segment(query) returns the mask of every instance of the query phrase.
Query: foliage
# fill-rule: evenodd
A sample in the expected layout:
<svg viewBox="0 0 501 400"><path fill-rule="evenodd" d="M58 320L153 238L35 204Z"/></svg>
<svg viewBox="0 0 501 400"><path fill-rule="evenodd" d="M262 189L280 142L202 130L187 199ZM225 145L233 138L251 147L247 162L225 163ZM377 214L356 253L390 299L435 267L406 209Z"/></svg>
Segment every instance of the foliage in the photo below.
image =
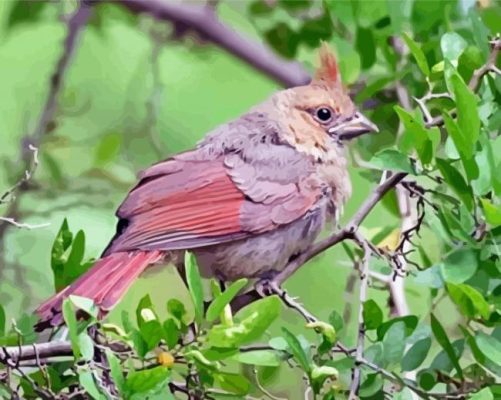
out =
<svg viewBox="0 0 501 400"><path fill-rule="evenodd" d="M254 0L235 10L221 1L220 11L250 21L260 38L283 57L311 62L309 55L323 39L335 46L345 83L361 82L354 95L382 133L361 139L352 147L353 159L364 164L359 186L377 185L385 171L408 173L400 188L413 203L418 214L412 227L401 232L396 190L392 190L380 203L388 212L376 220L374 229L360 229L377 249L369 261L370 283L369 298L361 303L361 325L344 317L329 296L335 292L302 291L302 300L324 304L322 318L307 324L288 324L281 300L276 295L258 300L234 314L228 304L250 284L247 280L238 280L222 290L216 282L211 282L211 302L205 303L207 291L192 254L185 254L189 298L172 298L162 307L148 295L142 297L132 312L122 309L121 321L99 321L97 309L86 299L72 296L64 302L63 313L68 330L69 349L74 355L25 372L0 350L0 362L17 373L9 374L0 366L0 398L21 394L23 398L67 398L70 393L85 393L91 398L176 398L183 393L196 398L244 398L281 390L290 399L306 397L325 400L349 398L354 370L360 370L359 398L366 399L446 398L447 393L457 398L490 399L501 397L501 259L499 251L501 244L501 136L501 77L489 43L499 29L500 6L488 1L474 2L453 0L434 2L419 0L395 2ZM119 158L138 157L126 133L111 129L99 133L87 167L78 179L98 179L122 191L132 180ZM51 262L56 290L70 283L92 264L85 258L86 242L83 230L73 235L65 220L52 243ZM38 188L48 199L54 190L78 191L62 161L75 139L59 133L65 117L58 120L53 133L43 143L41 182L51 189ZM31 327L35 319L26 315L9 324L4 308L0 305L0 344L13 349L38 340ZM12 32L54 17L56 12L52 4L35 4L25 10L20 2L14 2L8 14L7 27ZM116 21L138 30L138 21L115 4L98 6L88 29L101 33L99 41L106 42L105 21ZM392 297L388 307L386 288L403 275L417 294L409 315L396 315ZM361 258L359 246L343 243L350 270ZM78 108L83 101L68 89L61 98L61 108ZM365 340L352 349L358 329ZM181 30L172 36L192 45ZM287 377L285 386L276 378L281 373ZM332 271L331 257L322 271ZM143 144L145 155L155 151ZM375 290L381 282L385 294ZM490 67L480 78L479 69Z"/></svg>

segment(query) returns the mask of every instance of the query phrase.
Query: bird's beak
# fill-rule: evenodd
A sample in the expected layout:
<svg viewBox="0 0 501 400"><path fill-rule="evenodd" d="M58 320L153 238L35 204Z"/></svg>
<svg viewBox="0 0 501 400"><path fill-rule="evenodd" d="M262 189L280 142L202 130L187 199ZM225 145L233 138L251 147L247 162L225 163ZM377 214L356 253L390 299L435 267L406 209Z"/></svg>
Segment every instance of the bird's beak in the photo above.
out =
<svg viewBox="0 0 501 400"><path fill-rule="evenodd" d="M337 136L340 140L348 140L359 136L366 133L375 133L379 132L378 127L360 112L356 112L353 116L349 118L342 121L329 129L329 134L333 134Z"/></svg>

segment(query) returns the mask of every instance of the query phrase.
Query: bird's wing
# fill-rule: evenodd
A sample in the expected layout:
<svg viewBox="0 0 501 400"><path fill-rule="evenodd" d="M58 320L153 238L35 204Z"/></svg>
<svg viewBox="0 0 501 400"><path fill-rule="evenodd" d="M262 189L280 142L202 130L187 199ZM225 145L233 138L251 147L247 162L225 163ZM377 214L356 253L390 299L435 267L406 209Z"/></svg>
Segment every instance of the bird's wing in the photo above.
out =
<svg viewBox="0 0 501 400"><path fill-rule="evenodd" d="M143 173L140 182L129 194L117 212L120 222L114 239L108 248L107 253L134 249L171 250L202 247L245 238L252 235L272 230L301 217L313 208L322 194L321 188L310 175L307 169L299 170L289 166L290 171L297 170L295 174L283 170L274 172L274 168L282 162L278 159L273 166L259 161L252 163L244 153L206 157L200 149L181 154L151 167Z"/></svg>

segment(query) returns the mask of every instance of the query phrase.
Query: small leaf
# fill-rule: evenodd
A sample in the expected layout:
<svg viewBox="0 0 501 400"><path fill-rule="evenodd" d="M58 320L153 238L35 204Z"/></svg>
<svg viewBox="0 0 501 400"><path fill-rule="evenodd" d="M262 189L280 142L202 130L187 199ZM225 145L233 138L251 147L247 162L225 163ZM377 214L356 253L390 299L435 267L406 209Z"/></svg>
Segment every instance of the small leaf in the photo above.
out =
<svg viewBox="0 0 501 400"><path fill-rule="evenodd" d="M447 283L447 290L451 298L458 306L463 314L472 318L479 314L483 319L488 320L490 316L490 309L489 305L480 292L468 285L462 284L455 285L451 283Z"/></svg>
<svg viewBox="0 0 501 400"><path fill-rule="evenodd" d="M240 395L245 395L249 392L250 388L250 383L246 377L240 374L220 373L214 373L214 378L221 388L228 392Z"/></svg>
<svg viewBox="0 0 501 400"><path fill-rule="evenodd" d="M96 383L92 372L88 371L81 371L78 373L79 377L79 382L81 386L85 389L86 394L90 395L93 399L97 400L106 399L106 398L100 391Z"/></svg>
<svg viewBox="0 0 501 400"><path fill-rule="evenodd" d="M370 330L375 329L383 322L383 315L382 311L374 300L370 299L363 304L363 316L365 324L366 329Z"/></svg>
<svg viewBox="0 0 501 400"><path fill-rule="evenodd" d="M162 366L159 366L154 368L137 371L131 371L127 377L125 384L125 391L128 395L127 398L134 399L144 399L155 394L157 394L165 390L170 378L170 370Z"/></svg>
<svg viewBox="0 0 501 400"><path fill-rule="evenodd" d="M333 326L329 324L322 321L313 321L315 322L310 322L306 324L306 328L309 328L314 329L319 333L320 333L331 343L335 343L336 339L336 332Z"/></svg>
<svg viewBox="0 0 501 400"><path fill-rule="evenodd" d="M470 181L477 179L479 175L479 171L477 163L474 157L473 146L469 139L464 137L464 133L460 129L456 122L448 114L444 113L443 116L447 131L452 139L456 148L459 152L463 166L469 182Z"/></svg>
<svg viewBox="0 0 501 400"><path fill-rule="evenodd" d="M282 331L286 340L290 350L296 360L305 372L310 373L311 371L311 364L308 356L302 347L299 341L296 336L283 326Z"/></svg>
<svg viewBox="0 0 501 400"><path fill-rule="evenodd" d="M469 400L493 400L495 399L493 394L490 388L488 387L487 387L473 394L469 397Z"/></svg>
<svg viewBox="0 0 501 400"><path fill-rule="evenodd" d="M176 345L178 342L180 337L180 333L175 321L171 318L168 319L163 322L164 338L169 349L173 349Z"/></svg>
<svg viewBox="0 0 501 400"><path fill-rule="evenodd" d="M428 64L425 56L421 48L420 44L417 43L405 33L403 33L403 38L409 48L417 63L419 67L425 76L429 76L430 72Z"/></svg>
<svg viewBox="0 0 501 400"><path fill-rule="evenodd" d="M118 155L120 151L120 147L122 142L122 135L115 133L110 133L103 137L96 148L95 153L95 164L99 166L103 166L115 160Z"/></svg>
<svg viewBox="0 0 501 400"><path fill-rule="evenodd" d="M71 300L72 304L80 310L81 310L85 311L88 315L93 317L97 317L98 312L98 308L94 303L92 299L74 295L70 295L68 298Z"/></svg>
<svg viewBox="0 0 501 400"><path fill-rule="evenodd" d="M15 26L26 23L30 23L37 22L42 14L48 3L44 1L33 1L27 2L20 0L14 2L7 19L7 27L10 29Z"/></svg>
<svg viewBox="0 0 501 400"><path fill-rule="evenodd" d="M204 297L201 277L196 260L195 256L193 253L186 251L185 254L185 259L186 277L188 284L189 289L192 299L194 305L195 313L195 319L197 324L201 324L203 318L204 310Z"/></svg>
<svg viewBox="0 0 501 400"><path fill-rule="evenodd" d="M391 327L393 325L399 322L403 322L405 326L405 333L408 337L415 329L418 323L418 318L414 315L407 316L394 318L381 324L377 329L378 340L382 340L386 333Z"/></svg>
<svg viewBox="0 0 501 400"><path fill-rule="evenodd" d="M447 354L449 358L457 372L460 379L463 379L463 373L459 363L458 359L454 350L448 338L447 334L444 329L432 312L431 316L430 314L432 331L436 339L441 346Z"/></svg>
<svg viewBox="0 0 501 400"><path fill-rule="evenodd" d="M467 184L463 177L458 171L458 170L445 160L436 157L436 162L439 169L442 175L451 188L459 197L470 211L472 210L473 206L473 200L471 188Z"/></svg>
<svg viewBox="0 0 501 400"><path fill-rule="evenodd" d="M237 347L241 345L257 339L266 331L274 320L280 315L281 303L277 296L270 296L254 302L240 310L235 316L235 324L231 326L223 325L214 325L209 331L207 335L207 341L211 346L224 348L231 347Z"/></svg>
<svg viewBox="0 0 501 400"><path fill-rule="evenodd" d="M342 317L338 312L334 310L330 315L329 317L329 321L335 330L336 333L338 333L342 330L344 326L344 322Z"/></svg>
<svg viewBox="0 0 501 400"><path fill-rule="evenodd" d="M73 309L72 304L70 299L64 299L62 307L63 317L69 332L69 335L73 352L76 359L79 359L81 355L79 345L79 337L78 332L77 321L75 313Z"/></svg>
<svg viewBox="0 0 501 400"><path fill-rule="evenodd" d="M314 366L311 372L311 375L312 379L316 379L320 378L331 377L336 380L339 374L337 369L336 368L325 365L322 366Z"/></svg>
<svg viewBox="0 0 501 400"><path fill-rule="evenodd" d="M91 361L93 359L94 355L94 343L85 330L78 335L78 347L83 359L87 361Z"/></svg>
<svg viewBox="0 0 501 400"><path fill-rule="evenodd" d="M486 221L494 228L500 226L501 226L501 207L490 202L489 200L483 198L480 199L484 213Z"/></svg>
<svg viewBox="0 0 501 400"><path fill-rule="evenodd" d="M248 364L260 366L280 366L283 360L277 351L269 350L254 350L252 351L246 351L240 352L230 357L230 359L237 361L244 364Z"/></svg>
<svg viewBox="0 0 501 400"><path fill-rule="evenodd" d="M492 336L490 336L480 331L475 334L475 341L480 351L490 360L494 362L499 365L501 365L501 341Z"/></svg>
<svg viewBox="0 0 501 400"><path fill-rule="evenodd" d="M382 170L388 170L406 172L410 174L416 175L416 171L409 158L409 157L395 149L384 149L373 156L369 162L369 163Z"/></svg>
<svg viewBox="0 0 501 400"><path fill-rule="evenodd" d="M474 250L467 248L456 250L449 254L440 265L441 272L443 277L446 282L461 283L472 277L478 269L478 261L476 252Z"/></svg>
<svg viewBox="0 0 501 400"><path fill-rule="evenodd" d="M470 146L472 146L478 141L480 129L480 120L477 107L477 100L476 96L468 87L457 73L456 73L451 76L450 81L453 87L454 94L457 108L457 119L458 125L462 132L463 137L469 139Z"/></svg>
<svg viewBox="0 0 501 400"><path fill-rule="evenodd" d="M409 349L404 356L401 363L402 367L402 371L411 371L416 369L422 364L426 357L431 347L431 338L427 337L418 341L411 347Z"/></svg>
<svg viewBox="0 0 501 400"><path fill-rule="evenodd" d="M384 357L387 363L391 365L398 363L402 358L405 348L406 327L404 321L399 321L390 326L385 335L383 340L384 352Z"/></svg>
<svg viewBox="0 0 501 400"><path fill-rule="evenodd" d="M124 393L125 384L125 380L120 363L119 359L115 356L111 350L107 348L106 351L106 357L108 361L110 368L111 376L115 385L121 395Z"/></svg>
<svg viewBox="0 0 501 400"><path fill-rule="evenodd" d="M209 306L206 313L206 317L207 321L211 322L218 318L219 314L223 311L224 307L231 302L231 301L238 293L248 282L248 280L244 278L236 281L231 284L221 295L217 296Z"/></svg>
<svg viewBox="0 0 501 400"><path fill-rule="evenodd" d="M283 22L278 22L275 26L264 33L264 36L266 40L271 46L275 51L284 57L289 58L293 58L295 55L299 44L300 36L291 28L287 24Z"/></svg>
<svg viewBox="0 0 501 400"><path fill-rule="evenodd" d="M450 60L450 61L458 59L467 46L467 41L458 34L454 32L447 32L442 36L440 44L442 52L444 58Z"/></svg>

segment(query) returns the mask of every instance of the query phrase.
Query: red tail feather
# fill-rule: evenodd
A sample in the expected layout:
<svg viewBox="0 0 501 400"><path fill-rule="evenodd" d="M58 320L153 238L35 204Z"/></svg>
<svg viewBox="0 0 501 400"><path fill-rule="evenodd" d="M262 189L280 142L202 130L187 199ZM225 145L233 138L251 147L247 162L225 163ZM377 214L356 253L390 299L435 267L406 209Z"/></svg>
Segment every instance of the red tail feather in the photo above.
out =
<svg viewBox="0 0 501 400"><path fill-rule="evenodd" d="M112 309L123 296L134 281L148 266L162 259L165 254L159 251L135 251L130 253L126 252L114 253L99 260L82 276L69 286L42 304L36 311L40 319L36 326L37 330L42 330L51 326L56 326L62 324L61 308L63 299L71 295L75 295L92 299L100 309L101 313L105 313Z"/></svg>

